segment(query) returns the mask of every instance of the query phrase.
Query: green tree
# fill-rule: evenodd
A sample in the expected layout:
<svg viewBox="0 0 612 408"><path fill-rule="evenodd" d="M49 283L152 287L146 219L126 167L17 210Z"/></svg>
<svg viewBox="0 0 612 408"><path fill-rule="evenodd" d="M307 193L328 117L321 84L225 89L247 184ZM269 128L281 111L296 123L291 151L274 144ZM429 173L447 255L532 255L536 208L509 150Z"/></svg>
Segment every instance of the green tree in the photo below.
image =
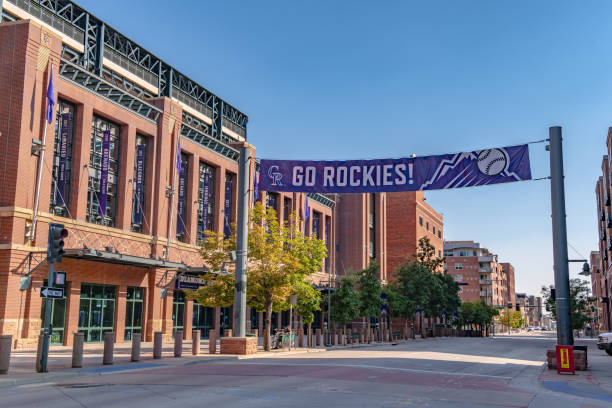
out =
<svg viewBox="0 0 612 408"><path fill-rule="evenodd" d="M324 241L311 237L304 236L299 227L301 223L298 215L292 214L288 223L279 224L274 208L267 208L258 201L250 213L248 237L247 299L247 305L265 313L264 350L270 351L270 338L271 316L273 311L278 312L290 308L287 300L290 294L299 292L311 274L321 270L326 253L326 249ZM227 240L223 240L221 234L207 232L207 236L214 237L209 245L208 238L201 248L202 257L206 265L214 270L221 263L229 258L229 252L235 248L235 235L236 228L232 228L234 235ZM203 301L210 305L220 300L233 299L234 278L233 274L222 278L223 285L214 286L208 285L198 290L194 297L198 302Z"/></svg>
<svg viewBox="0 0 612 408"><path fill-rule="evenodd" d="M359 272L358 273L358 288L359 314L364 320L364 324L370 321L370 318L379 316L381 312L382 302L381 295L383 291L378 275L379 265L374 259L368 267Z"/></svg>
<svg viewBox="0 0 612 408"><path fill-rule="evenodd" d="M570 312L573 330L580 330L584 328L586 324L591 319L590 314L589 303L593 300L589 297L590 289L588 282L579 278L574 278L569 280L570 286ZM548 286L550 287L543 286L541 292L543 296L546 308L546 310L551 311L556 320L556 306L555 302L551 297L551 293L550 289L554 286Z"/></svg>
<svg viewBox="0 0 612 408"><path fill-rule="evenodd" d="M321 310L321 301L322 299L321 292L315 289L310 281L302 281L296 288L297 302L295 308L296 312L302 319L303 323L307 324L307 332L310 337L311 335L311 326L314 320L314 312Z"/></svg>
<svg viewBox="0 0 612 408"><path fill-rule="evenodd" d="M486 304L482 299L475 302L463 302L459 308L458 315L456 322L457 326L460 327L468 326L470 330L476 329L482 332L490 325L494 318L498 314L498 310L491 306Z"/></svg>
<svg viewBox="0 0 612 408"><path fill-rule="evenodd" d="M440 308L446 322L446 320L456 312L461 304L461 300L459 296L459 286L451 275L444 273L435 275L439 282L439 286L441 291L441 304Z"/></svg>
<svg viewBox="0 0 612 408"><path fill-rule="evenodd" d="M331 316L332 320L342 325L346 332L346 325L351 322L359 316L360 303L358 295L354 288L354 279L350 276L344 276L340 281L337 290L332 293L331 298Z"/></svg>

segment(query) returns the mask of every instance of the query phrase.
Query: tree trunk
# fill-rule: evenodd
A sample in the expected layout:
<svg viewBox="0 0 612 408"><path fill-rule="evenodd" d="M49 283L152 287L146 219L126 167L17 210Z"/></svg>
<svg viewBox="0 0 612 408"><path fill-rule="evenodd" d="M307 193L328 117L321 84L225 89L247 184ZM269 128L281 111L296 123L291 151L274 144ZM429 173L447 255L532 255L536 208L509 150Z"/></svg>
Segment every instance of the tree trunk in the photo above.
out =
<svg viewBox="0 0 612 408"><path fill-rule="evenodd" d="M312 327L312 323L308 323L307 325L308 337L308 341L307 343L309 347L313 347L313 348L317 345L315 344L317 343L313 344Z"/></svg>
<svg viewBox="0 0 612 408"><path fill-rule="evenodd" d="M270 338L271 328L272 302L266 302L265 308L266 310L265 322L264 341L264 350L266 351L270 351L271 349L271 340Z"/></svg>

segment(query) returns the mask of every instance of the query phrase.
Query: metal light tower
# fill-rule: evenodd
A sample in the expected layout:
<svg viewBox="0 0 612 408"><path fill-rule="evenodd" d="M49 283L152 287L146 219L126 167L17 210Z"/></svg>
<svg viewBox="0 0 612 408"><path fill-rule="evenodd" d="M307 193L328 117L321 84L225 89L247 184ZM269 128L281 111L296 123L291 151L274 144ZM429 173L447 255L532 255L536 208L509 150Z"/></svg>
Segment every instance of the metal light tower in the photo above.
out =
<svg viewBox="0 0 612 408"><path fill-rule="evenodd" d="M563 161L562 148L562 135L561 126L549 127L550 151L551 202L552 212L552 221L554 268L556 295L557 333L557 345L574 345L570 308L569 271L567 244L566 216L565 205Z"/></svg>
<svg viewBox="0 0 612 408"><path fill-rule="evenodd" d="M246 288L247 280L246 276L247 268L248 228L249 176L249 167L250 147L244 146L240 148L239 171L238 202L237 236L236 251L237 258L235 272L235 293L233 313L236 324L233 335L236 337L246 337Z"/></svg>

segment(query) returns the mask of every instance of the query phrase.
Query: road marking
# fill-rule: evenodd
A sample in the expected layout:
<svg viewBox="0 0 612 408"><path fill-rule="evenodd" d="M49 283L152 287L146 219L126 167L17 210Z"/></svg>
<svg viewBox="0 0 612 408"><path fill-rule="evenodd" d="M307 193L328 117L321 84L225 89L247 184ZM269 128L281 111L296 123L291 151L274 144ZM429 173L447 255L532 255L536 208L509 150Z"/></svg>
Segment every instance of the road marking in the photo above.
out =
<svg viewBox="0 0 612 408"><path fill-rule="evenodd" d="M408 372L429 374L454 376L463 377L472 377L493 378L506 380L510 380L514 377L499 376L482 374L466 373L462 373L442 371L425 370L391 367L369 365L353 364L328 364L310 363L288 364L269 363L247 362L242 362L238 364L251 365L287 366L311 366L334 367L342 367L363 368ZM233 364L231 363L219 363L222 364Z"/></svg>

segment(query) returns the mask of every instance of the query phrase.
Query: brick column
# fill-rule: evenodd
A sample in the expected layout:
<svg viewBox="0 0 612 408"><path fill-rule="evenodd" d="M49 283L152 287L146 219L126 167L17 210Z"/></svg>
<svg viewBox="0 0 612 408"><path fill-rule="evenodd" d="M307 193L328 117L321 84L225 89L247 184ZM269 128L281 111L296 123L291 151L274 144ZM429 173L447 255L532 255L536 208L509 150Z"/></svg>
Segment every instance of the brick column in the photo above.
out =
<svg viewBox="0 0 612 408"><path fill-rule="evenodd" d="M116 303L115 318L115 329L114 327L115 334L114 338L116 343L124 341L125 329L126 308L127 284L121 284L118 288Z"/></svg>
<svg viewBox="0 0 612 408"><path fill-rule="evenodd" d="M73 154L71 166L71 177L70 200L69 206L73 217L82 220L86 220L88 186L89 160L93 113L93 107L88 104L81 104L76 106L76 117L73 141Z"/></svg>
<svg viewBox="0 0 612 408"><path fill-rule="evenodd" d="M73 333L78 331L80 305L81 283L80 281L69 281L67 297L65 331L65 338L64 345L71 346L73 342Z"/></svg>
<svg viewBox="0 0 612 408"><path fill-rule="evenodd" d="M162 279L164 272L161 270L151 269L148 274L148 286L146 304L147 302L147 316L145 328L145 337L147 342L153 342L153 332L162 331L162 318L163 308L162 299L160 298L161 292L161 287L156 283Z"/></svg>
<svg viewBox="0 0 612 408"><path fill-rule="evenodd" d="M188 214L185 221L192 244L196 244L198 239L197 235L198 209L199 203L197 202L198 198L199 184L199 170L200 160L198 155L194 153L190 158L188 176L188 190L186 202L190 203Z"/></svg>
<svg viewBox="0 0 612 408"><path fill-rule="evenodd" d="M221 336L220 321L220 316L221 310L220 312L220 307L215 307L214 310L214 329L217 334L217 338L220 338Z"/></svg>
<svg viewBox="0 0 612 408"><path fill-rule="evenodd" d="M186 300L185 304L184 321L184 340L192 340L192 328L193 316L193 312L194 300Z"/></svg>
<svg viewBox="0 0 612 408"><path fill-rule="evenodd" d="M119 178L117 188L117 228L127 230L131 230L132 210L132 199L134 184L134 176L136 133L136 127L129 125L124 125L121 127L120 144L120 167ZM114 340L117 342L117 335ZM128 179L133 181L128 183Z"/></svg>

